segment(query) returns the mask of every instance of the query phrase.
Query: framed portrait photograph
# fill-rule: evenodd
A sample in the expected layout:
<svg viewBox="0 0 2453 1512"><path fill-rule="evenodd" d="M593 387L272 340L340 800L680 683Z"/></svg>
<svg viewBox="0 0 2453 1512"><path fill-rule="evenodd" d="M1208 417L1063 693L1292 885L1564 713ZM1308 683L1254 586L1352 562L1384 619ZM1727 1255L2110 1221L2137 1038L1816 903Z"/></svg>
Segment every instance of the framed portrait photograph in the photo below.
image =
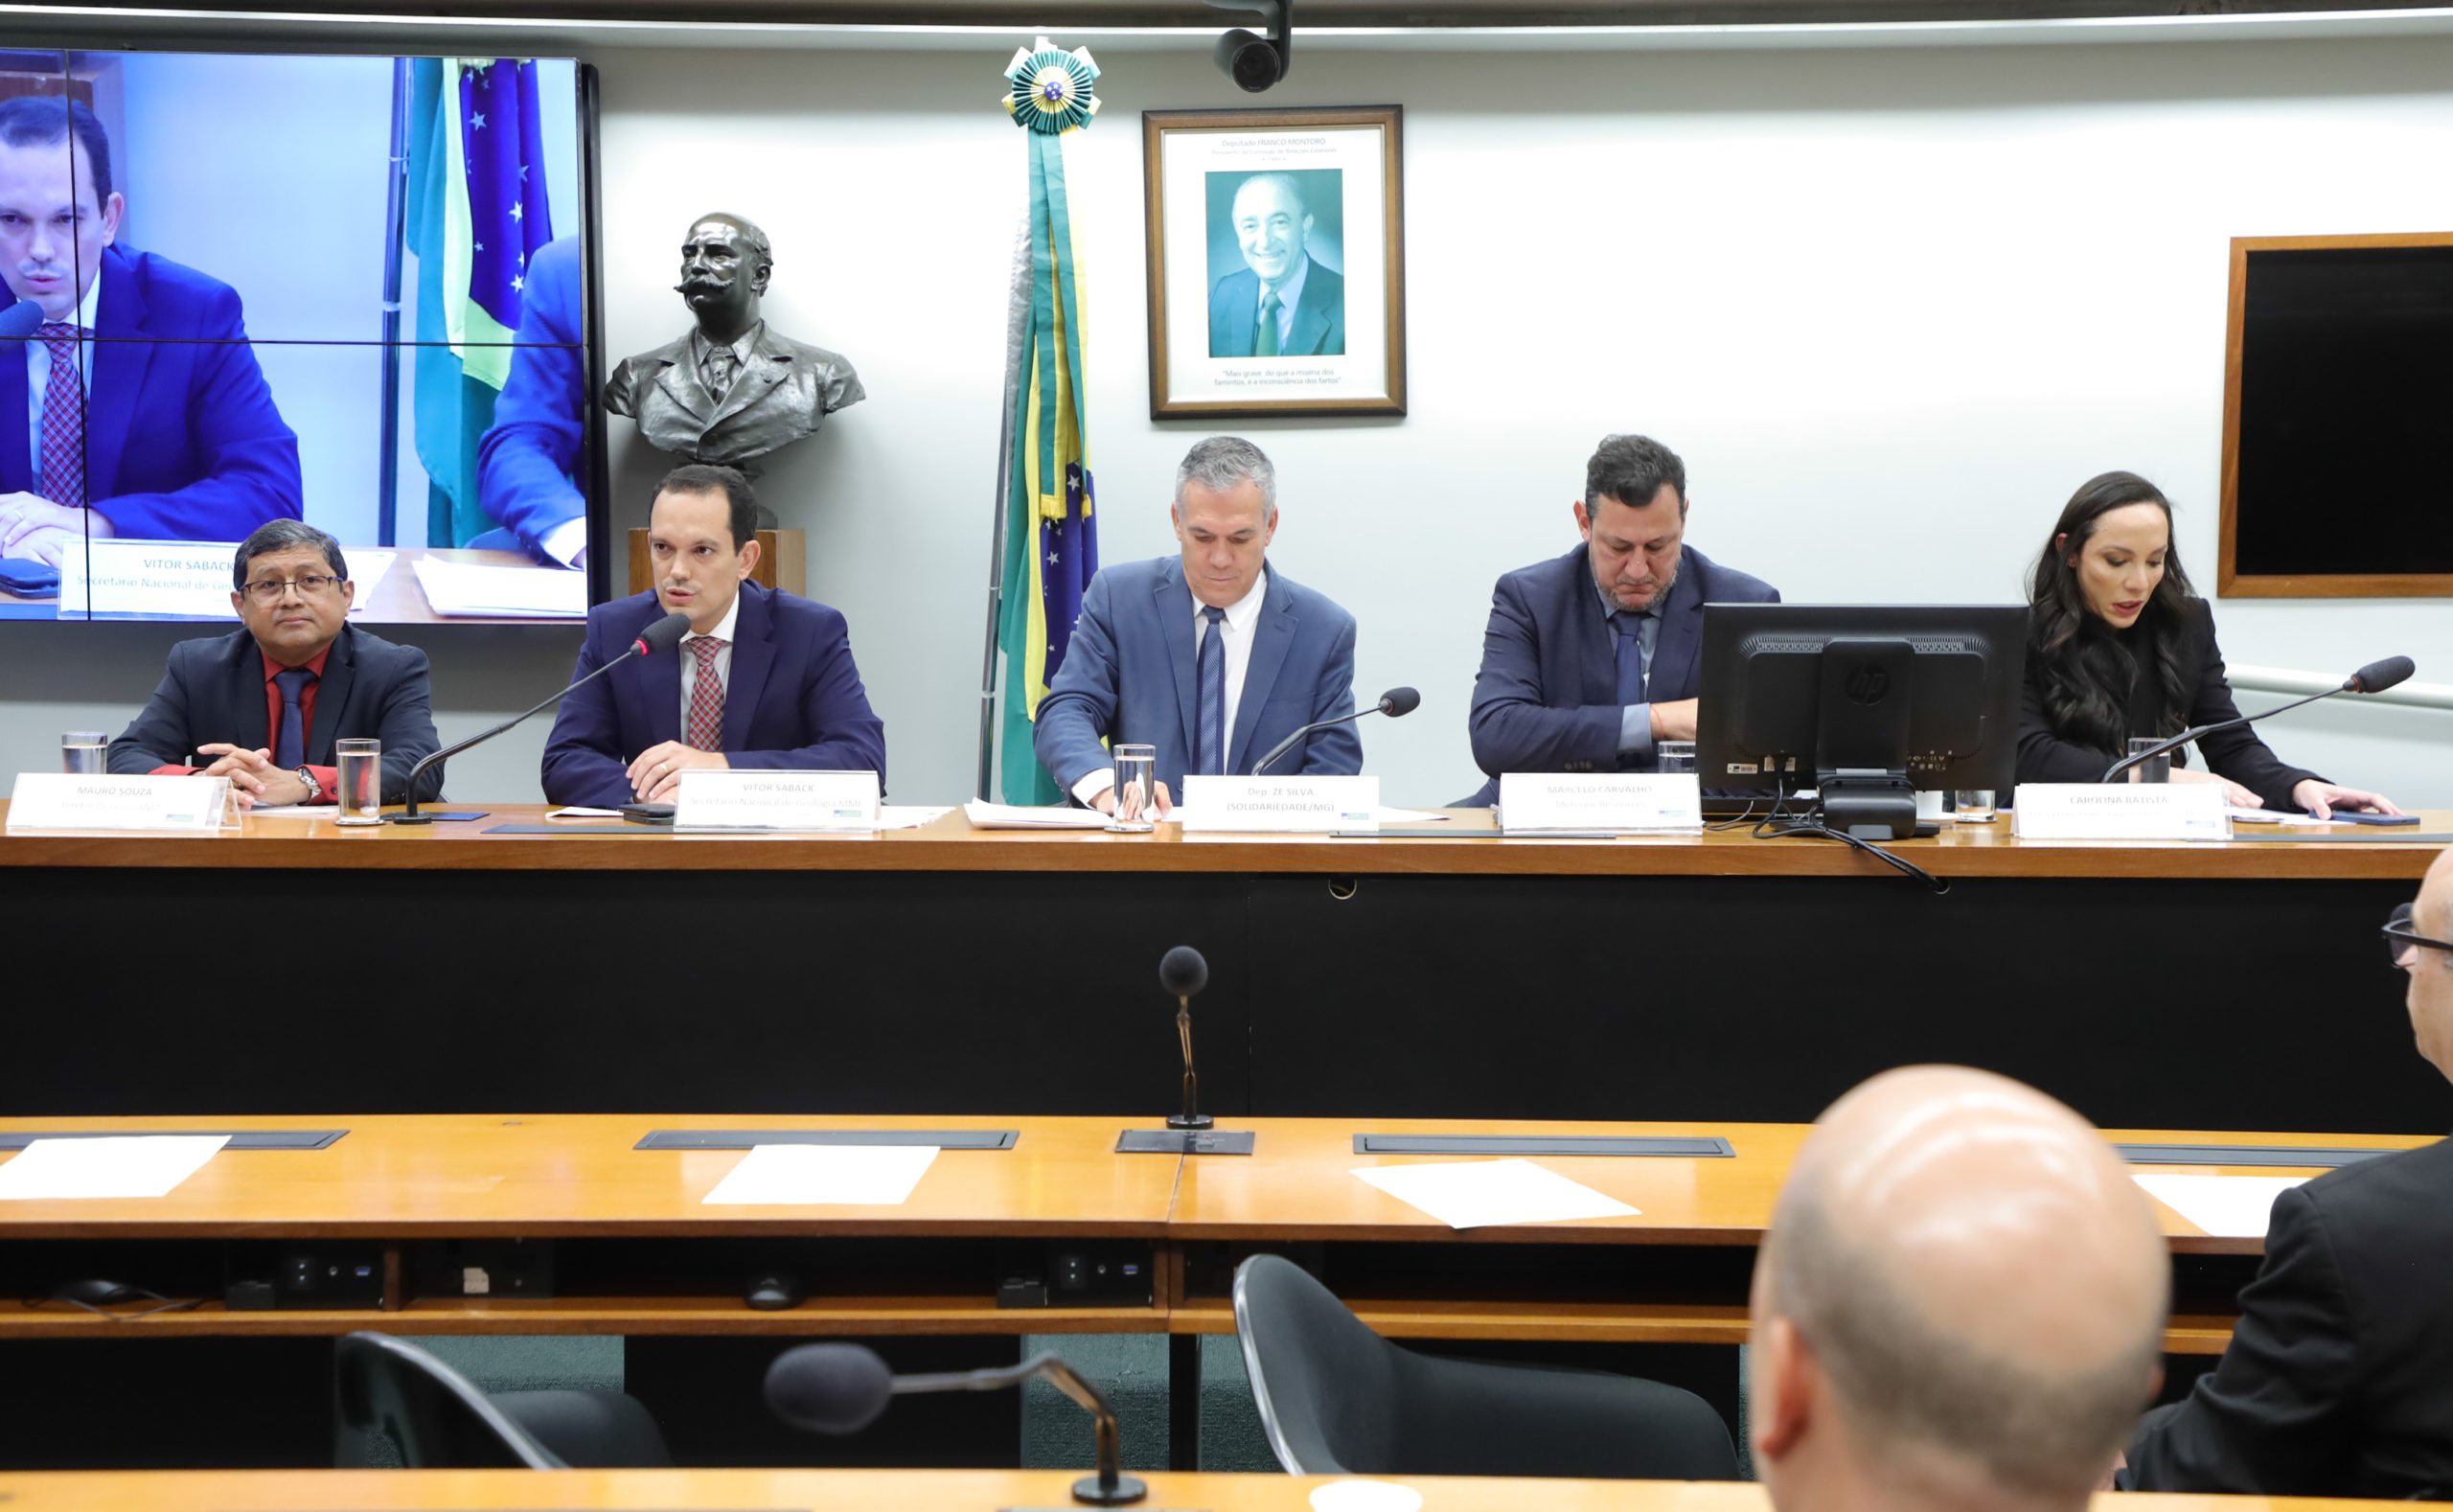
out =
<svg viewBox="0 0 2453 1512"><path fill-rule="evenodd" d="M1404 414L1406 409L1401 106L1143 112L1152 418Z"/></svg>

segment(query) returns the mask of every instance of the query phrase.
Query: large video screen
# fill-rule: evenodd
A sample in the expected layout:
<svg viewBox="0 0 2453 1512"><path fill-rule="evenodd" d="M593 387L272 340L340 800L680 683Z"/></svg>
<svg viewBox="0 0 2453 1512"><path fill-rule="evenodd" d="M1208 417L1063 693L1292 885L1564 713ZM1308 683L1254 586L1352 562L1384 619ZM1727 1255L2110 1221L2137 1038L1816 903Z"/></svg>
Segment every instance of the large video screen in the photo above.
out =
<svg viewBox="0 0 2453 1512"><path fill-rule="evenodd" d="M233 620L235 547L266 522L301 519L339 541L346 568L353 618L371 623L581 619L587 607L589 442L579 67L570 59L355 57L0 50L0 618Z"/></svg>

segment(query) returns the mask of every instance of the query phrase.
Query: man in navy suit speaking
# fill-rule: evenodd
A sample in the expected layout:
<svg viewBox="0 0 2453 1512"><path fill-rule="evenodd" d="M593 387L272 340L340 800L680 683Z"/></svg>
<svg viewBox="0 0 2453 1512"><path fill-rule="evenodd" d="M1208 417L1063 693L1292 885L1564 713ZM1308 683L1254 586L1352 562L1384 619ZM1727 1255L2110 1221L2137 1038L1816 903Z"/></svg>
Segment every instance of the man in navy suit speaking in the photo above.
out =
<svg viewBox="0 0 2453 1512"><path fill-rule="evenodd" d="M1497 584L1470 716L1471 745L1477 764L1491 779L1467 804L1489 807L1504 772L1579 772L1657 769L1656 742L1696 738L1703 608L1707 603L1778 603L1777 591L1758 579L1716 563L1682 542L1688 508L1683 461L1659 442L1638 434L1606 437L1588 463L1586 494L1571 507L1584 543L1556 559L1507 574Z"/></svg>
<svg viewBox="0 0 2453 1512"><path fill-rule="evenodd" d="M1277 523L1273 467L1255 445L1222 435L1197 443L1179 468L1172 515L1181 555L1103 568L1089 584L1064 662L1035 719L1034 748L1040 763L1078 803L1113 813L1112 760L1101 741L1154 745L1158 805L1166 813L1184 774L1249 774L1251 763L1301 725L1351 714L1355 620L1338 605L1266 566L1265 554ZM1270 775L1350 775L1361 771L1363 748L1350 723L1307 735L1273 765Z"/></svg>
<svg viewBox="0 0 2453 1512"><path fill-rule="evenodd" d="M1346 347L1342 276L1308 256L1307 241L1316 222L1295 179L1284 172L1262 172L1244 180L1232 201L1231 221L1247 269L1222 278L1212 290L1209 310L1210 356L1343 355Z"/></svg>
<svg viewBox="0 0 2453 1512"><path fill-rule="evenodd" d="M694 463L674 469L660 483L649 523L655 589L592 608L574 680L622 654L649 624L676 611L688 614L692 627L672 656L632 659L565 698L542 757L542 788L552 803L599 807L673 800L681 771L694 767L874 771L884 781L884 742L850 651L844 616L830 607L747 582L761 556L755 534L756 503L746 478L730 468Z"/></svg>
<svg viewBox="0 0 2453 1512"><path fill-rule="evenodd" d="M303 493L296 435L283 423L247 339L240 299L230 286L179 263L116 244L126 200L113 187L110 145L98 120L82 104L31 95L0 103L0 274L12 299L36 304L43 319L33 336L0 345L0 555L56 563L91 537L238 541L267 521L301 516Z"/></svg>

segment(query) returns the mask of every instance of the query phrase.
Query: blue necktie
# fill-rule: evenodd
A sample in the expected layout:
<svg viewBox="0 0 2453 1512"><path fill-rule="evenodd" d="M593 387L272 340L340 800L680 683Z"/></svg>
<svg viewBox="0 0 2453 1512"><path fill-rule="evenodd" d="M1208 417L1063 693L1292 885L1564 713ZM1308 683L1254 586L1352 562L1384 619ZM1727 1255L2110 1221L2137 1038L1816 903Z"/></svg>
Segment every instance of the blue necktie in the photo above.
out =
<svg viewBox="0 0 2453 1512"><path fill-rule="evenodd" d="M1617 701L1622 707L1648 701L1644 689L1644 670L1640 632L1645 615L1622 610L1613 613L1612 618L1617 638L1616 666Z"/></svg>
<svg viewBox="0 0 2453 1512"><path fill-rule="evenodd" d="M1226 774L1226 675L1223 637L1224 609L1205 606L1202 611L1207 623L1197 656L1197 774L1217 775Z"/></svg>
<svg viewBox="0 0 2453 1512"><path fill-rule="evenodd" d="M317 676L309 668L299 667L280 671L273 676L282 698L281 722L275 747L274 766L286 770L294 770L305 764L304 722L300 701L301 690Z"/></svg>

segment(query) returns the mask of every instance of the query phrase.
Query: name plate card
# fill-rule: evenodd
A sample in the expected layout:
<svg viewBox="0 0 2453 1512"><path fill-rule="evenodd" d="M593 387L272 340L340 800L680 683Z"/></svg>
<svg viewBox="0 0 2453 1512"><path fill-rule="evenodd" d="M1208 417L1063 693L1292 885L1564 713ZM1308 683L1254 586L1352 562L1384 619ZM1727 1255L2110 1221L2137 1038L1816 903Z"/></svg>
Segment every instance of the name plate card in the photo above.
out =
<svg viewBox="0 0 2453 1512"><path fill-rule="evenodd" d="M1181 820L1185 832L1323 833L1377 829L1381 779L1373 776L1268 777L1186 775Z"/></svg>
<svg viewBox="0 0 2453 1512"><path fill-rule="evenodd" d="M58 605L62 617L96 615L163 615L237 621L231 603L231 562L236 544L107 538L87 542L84 551L64 553Z"/></svg>
<svg viewBox="0 0 2453 1512"><path fill-rule="evenodd" d="M881 787L877 772L700 769L682 771L676 799L676 831L876 831L880 821Z"/></svg>
<svg viewBox="0 0 2453 1512"><path fill-rule="evenodd" d="M1624 773L1603 774L1511 773L1502 775L1499 807L1502 831L1506 835L1608 832L1629 834L1697 832L1701 830L1700 787L1696 774Z"/></svg>
<svg viewBox="0 0 2453 1512"><path fill-rule="evenodd" d="M7 831L88 830L208 834L220 829L231 799L229 779L188 776L119 776L30 772L16 776L7 821Z"/></svg>
<svg viewBox="0 0 2453 1512"><path fill-rule="evenodd" d="M2222 787L2216 784L2021 784L2014 791L2014 835L2022 840L2145 840L2221 841L2233 837Z"/></svg>

